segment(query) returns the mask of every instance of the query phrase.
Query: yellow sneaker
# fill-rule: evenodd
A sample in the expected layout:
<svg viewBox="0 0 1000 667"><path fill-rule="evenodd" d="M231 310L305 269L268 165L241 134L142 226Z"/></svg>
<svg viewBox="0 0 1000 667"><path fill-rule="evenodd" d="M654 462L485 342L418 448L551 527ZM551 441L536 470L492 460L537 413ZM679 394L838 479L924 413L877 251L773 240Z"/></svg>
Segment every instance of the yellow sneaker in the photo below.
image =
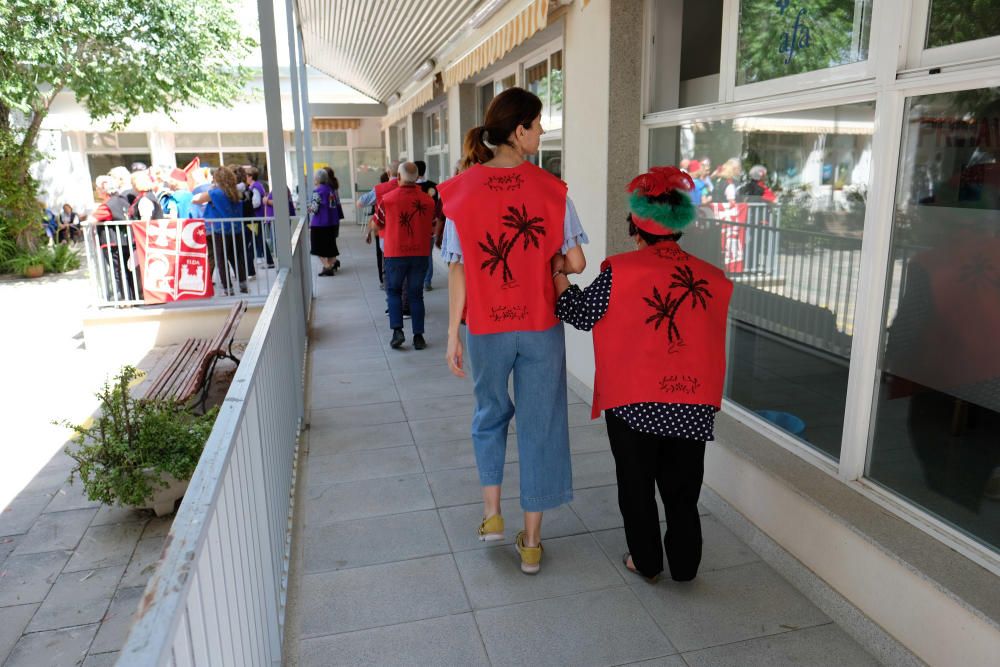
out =
<svg viewBox="0 0 1000 667"><path fill-rule="evenodd" d="M484 518L478 529L479 540L486 542L503 540L504 536L504 521L502 515L497 514L488 518Z"/></svg>
<svg viewBox="0 0 1000 667"><path fill-rule="evenodd" d="M521 558L521 571L527 574L535 574L539 572L541 559L543 554L543 548L541 542L535 547L531 547L525 546L524 542L525 532L521 530L516 537L516 548Z"/></svg>

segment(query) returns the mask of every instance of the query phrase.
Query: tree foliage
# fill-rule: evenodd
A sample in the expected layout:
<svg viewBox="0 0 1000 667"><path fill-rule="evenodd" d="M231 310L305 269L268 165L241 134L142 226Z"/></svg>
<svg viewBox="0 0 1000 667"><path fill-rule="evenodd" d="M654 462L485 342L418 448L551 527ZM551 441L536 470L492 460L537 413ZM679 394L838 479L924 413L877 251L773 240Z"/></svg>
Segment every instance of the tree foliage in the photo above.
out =
<svg viewBox="0 0 1000 667"><path fill-rule="evenodd" d="M1000 11L995 0L933 0L928 24L927 47L931 48L1000 35Z"/></svg>

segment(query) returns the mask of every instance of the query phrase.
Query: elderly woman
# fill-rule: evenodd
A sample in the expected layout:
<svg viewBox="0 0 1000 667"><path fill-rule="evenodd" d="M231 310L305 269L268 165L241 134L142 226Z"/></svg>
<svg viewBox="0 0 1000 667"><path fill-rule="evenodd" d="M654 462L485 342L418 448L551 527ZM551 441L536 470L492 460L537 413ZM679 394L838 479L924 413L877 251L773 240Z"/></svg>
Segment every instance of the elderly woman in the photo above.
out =
<svg viewBox="0 0 1000 667"><path fill-rule="evenodd" d="M721 270L681 249L677 243L684 228L696 219L696 211L689 194L696 186L690 176L673 167L657 167L630 182L628 225L636 250L608 257L595 281L583 291L568 282L562 257L553 258L553 280L558 297L556 312L560 319L580 330L592 330L596 363L592 419L604 411L618 484L618 498L628 549L622 558L625 568L652 581L662 572L664 547L670 574L675 581L688 581L696 577L702 554L702 536L697 504L703 477L706 441L713 440L714 417L720 407L725 373L725 343L728 306L733 287ZM659 518L654 492L659 487L668 528L661 545Z"/></svg>
<svg viewBox="0 0 1000 667"><path fill-rule="evenodd" d="M314 181L315 187L309 204L311 253L319 257L324 265L318 276L333 276L340 265L338 258L339 252L337 244L340 221L338 196L335 187L335 183L331 183L330 173L323 169L315 171Z"/></svg>

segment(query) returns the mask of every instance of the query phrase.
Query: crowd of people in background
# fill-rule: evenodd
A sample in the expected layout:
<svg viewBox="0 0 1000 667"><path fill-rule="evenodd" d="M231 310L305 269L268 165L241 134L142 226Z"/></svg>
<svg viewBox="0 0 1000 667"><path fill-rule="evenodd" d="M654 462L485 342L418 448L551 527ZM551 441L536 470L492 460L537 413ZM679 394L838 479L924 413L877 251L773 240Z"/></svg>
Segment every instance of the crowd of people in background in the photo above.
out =
<svg viewBox="0 0 1000 667"><path fill-rule="evenodd" d="M255 165L221 166L213 170L196 160L182 169L162 166L149 167L139 161L126 168L120 165L95 179L95 190L99 204L85 221L94 225L97 247L108 276L108 297L121 301L137 299L141 294L141 269L131 262L134 240L128 222L164 219L204 218L210 274L214 276L217 270L221 294L249 293L247 281L255 279L259 264L274 269L273 198ZM46 230L53 242L81 240L83 235L80 215L67 203L59 216L46 208ZM289 190L287 195L289 214L295 216L294 204Z"/></svg>
<svg viewBox="0 0 1000 667"><path fill-rule="evenodd" d="M715 203L757 203L761 202L774 203L778 199L767 183L767 170L765 166L758 164L752 166L744 177L742 164L739 158L730 158L713 170L710 158L706 156L699 159L683 159L678 165L681 170L691 176L695 186L690 195L693 205L700 206Z"/></svg>

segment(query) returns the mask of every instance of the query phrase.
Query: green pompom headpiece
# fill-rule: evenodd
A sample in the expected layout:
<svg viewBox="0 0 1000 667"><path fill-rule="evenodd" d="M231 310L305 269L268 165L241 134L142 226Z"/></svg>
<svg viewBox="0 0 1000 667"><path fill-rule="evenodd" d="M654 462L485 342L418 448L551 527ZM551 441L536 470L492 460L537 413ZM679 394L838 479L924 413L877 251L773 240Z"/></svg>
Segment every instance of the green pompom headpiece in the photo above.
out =
<svg viewBox="0 0 1000 667"><path fill-rule="evenodd" d="M694 221L697 215L697 210L687 192L694 188L694 182L688 174L674 167L653 167L651 171L632 180L627 189L631 194L629 205L632 215L632 222L640 229L653 235L668 235L684 228Z"/></svg>

